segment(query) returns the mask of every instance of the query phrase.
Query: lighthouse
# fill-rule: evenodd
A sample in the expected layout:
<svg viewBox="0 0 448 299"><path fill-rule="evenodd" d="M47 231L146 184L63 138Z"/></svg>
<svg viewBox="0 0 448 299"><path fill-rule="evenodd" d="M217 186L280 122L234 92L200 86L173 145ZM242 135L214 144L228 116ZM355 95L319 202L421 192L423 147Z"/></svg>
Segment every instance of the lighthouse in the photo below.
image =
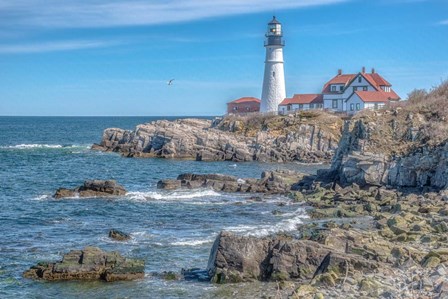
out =
<svg viewBox="0 0 448 299"><path fill-rule="evenodd" d="M284 43L281 23L274 17L268 24L265 42L266 54L264 75L260 111L266 113L273 113L278 111L278 106L286 97L284 72L283 49Z"/></svg>

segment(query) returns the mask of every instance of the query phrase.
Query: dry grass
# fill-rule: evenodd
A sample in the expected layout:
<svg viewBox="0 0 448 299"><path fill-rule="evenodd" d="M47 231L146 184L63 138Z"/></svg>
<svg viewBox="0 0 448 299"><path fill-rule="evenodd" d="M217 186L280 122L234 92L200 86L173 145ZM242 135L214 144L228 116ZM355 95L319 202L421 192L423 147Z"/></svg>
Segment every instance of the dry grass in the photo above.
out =
<svg viewBox="0 0 448 299"><path fill-rule="evenodd" d="M294 114L286 115L280 115L253 113L245 115L228 115L217 125L217 129L238 133L248 137L254 137L261 131L269 132L270 135L275 136L280 136L292 131L296 131L298 127L303 124L316 126L336 137L341 135L342 121L340 117L320 111L301 111Z"/></svg>
<svg viewBox="0 0 448 299"><path fill-rule="evenodd" d="M391 104L384 108L378 111L364 111L358 114L353 118L362 120L370 127L371 137L370 135L371 142L367 150L374 152L380 152L400 155L408 153L424 146L434 147L444 143L448 140L448 80L428 91L424 90L415 90L410 93L407 100Z"/></svg>

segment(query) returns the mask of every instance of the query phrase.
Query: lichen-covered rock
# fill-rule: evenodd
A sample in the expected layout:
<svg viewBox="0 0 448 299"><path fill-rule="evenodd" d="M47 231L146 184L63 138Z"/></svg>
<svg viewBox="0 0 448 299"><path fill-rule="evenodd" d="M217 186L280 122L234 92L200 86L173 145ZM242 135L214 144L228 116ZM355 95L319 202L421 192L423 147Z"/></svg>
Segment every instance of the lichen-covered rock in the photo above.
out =
<svg viewBox="0 0 448 299"><path fill-rule="evenodd" d="M107 252L95 247L86 247L82 250L74 250L64 255L62 261L51 263L39 263L23 273L23 277L33 279L39 279L51 281L70 280L103 280L107 281L132 280L139 279L144 277L144 268L145 264L143 260L133 259L129 259L122 256L117 252Z"/></svg>
<svg viewBox="0 0 448 299"><path fill-rule="evenodd" d="M61 198L72 197L99 197L120 196L126 194L126 190L123 186L118 184L115 180L86 180L82 186L73 189L59 188L55 193L53 197L57 199Z"/></svg>

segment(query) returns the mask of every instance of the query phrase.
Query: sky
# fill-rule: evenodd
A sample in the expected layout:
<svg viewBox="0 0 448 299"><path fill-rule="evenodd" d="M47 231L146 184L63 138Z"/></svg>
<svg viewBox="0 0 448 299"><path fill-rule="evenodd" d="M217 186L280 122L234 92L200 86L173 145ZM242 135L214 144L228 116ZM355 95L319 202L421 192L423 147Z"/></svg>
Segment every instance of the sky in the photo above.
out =
<svg viewBox="0 0 448 299"><path fill-rule="evenodd" d="M448 0L239 0L0 0L0 115L41 116L211 116L224 114L227 102L245 96L261 97L265 51L263 44L267 24L274 14L282 24L286 43L284 50L287 97L297 93L319 93L324 83L336 75L338 68L345 73L358 73L364 65L368 71L373 67L391 83L395 91L404 99L409 92L416 88L432 88L448 78ZM175 79L172 85L166 84L169 79Z"/></svg>

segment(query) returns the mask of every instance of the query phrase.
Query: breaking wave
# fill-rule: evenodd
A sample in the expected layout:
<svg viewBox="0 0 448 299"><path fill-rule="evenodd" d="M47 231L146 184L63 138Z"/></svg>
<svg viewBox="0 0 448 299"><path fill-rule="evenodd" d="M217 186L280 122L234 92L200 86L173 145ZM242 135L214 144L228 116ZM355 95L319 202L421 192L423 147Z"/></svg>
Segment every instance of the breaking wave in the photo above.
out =
<svg viewBox="0 0 448 299"><path fill-rule="evenodd" d="M202 190L187 191L165 192L154 191L144 192L128 192L126 196L133 200L143 201L152 200L157 200L166 201L182 199L189 199L205 197L213 197L220 196L220 194L212 190L206 189L200 189Z"/></svg>
<svg viewBox="0 0 448 299"><path fill-rule="evenodd" d="M309 218L303 208L298 208L294 213L288 213L282 216L288 215L292 217L283 220L275 224L261 225L242 225L227 227L224 228L224 230L247 236L263 237L274 234L282 232L289 232L297 230L299 224L303 223L303 219Z"/></svg>

